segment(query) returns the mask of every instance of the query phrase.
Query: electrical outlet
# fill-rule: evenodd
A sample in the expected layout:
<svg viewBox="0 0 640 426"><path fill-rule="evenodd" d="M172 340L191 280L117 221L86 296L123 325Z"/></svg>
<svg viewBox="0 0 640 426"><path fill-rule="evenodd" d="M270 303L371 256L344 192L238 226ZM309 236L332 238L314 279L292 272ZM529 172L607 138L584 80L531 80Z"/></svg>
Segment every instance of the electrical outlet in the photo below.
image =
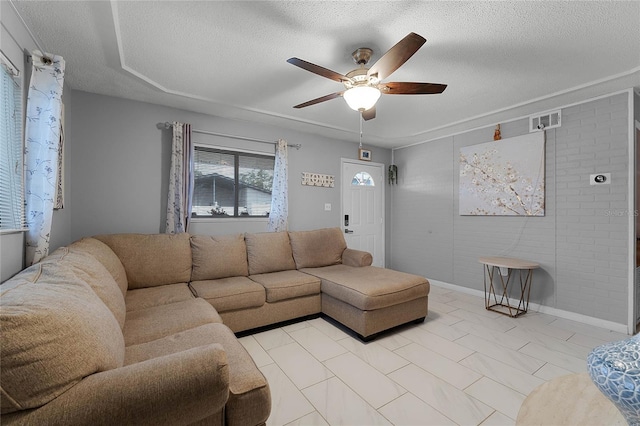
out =
<svg viewBox="0 0 640 426"><path fill-rule="evenodd" d="M324 210L327 211L331 211L332 207L331 203L325 203L324 206Z"/></svg>

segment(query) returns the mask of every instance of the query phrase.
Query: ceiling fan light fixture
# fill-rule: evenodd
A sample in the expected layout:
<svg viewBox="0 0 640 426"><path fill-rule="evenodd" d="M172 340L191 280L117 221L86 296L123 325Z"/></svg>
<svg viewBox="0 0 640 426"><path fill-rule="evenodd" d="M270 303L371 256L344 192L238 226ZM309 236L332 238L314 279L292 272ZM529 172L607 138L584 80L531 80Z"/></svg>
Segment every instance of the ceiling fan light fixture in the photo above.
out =
<svg viewBox="0 0 640 426"><path fill-rule="evenodd" d="M288 59L287 62L302 69L343 84L344 90L320 97L294 106L294 108L303 108L340 97L344 98L350 108L360 112L362 120L370 120L376 117L376 110L375 105L382 93L386 95L421 95L442 93L446 88L446 84L423 83L413 82L382 82L400 67L417 52L426 41L424 37L412 32L397 43L385 53L369 68L365 67L371 59L372 49L368 48L360 48L352 53L352 57L360 67L344 75L295 57Z"/></svg>
<svg viewBox="0 0 640 426"><path fill-rule="evenodd" d="M343 96L349 107L354 110L359 111L363 111L368 110L374 106L381 95L380 90L374 87L368 86L357 86L351 88L344 92Z"/></svg>

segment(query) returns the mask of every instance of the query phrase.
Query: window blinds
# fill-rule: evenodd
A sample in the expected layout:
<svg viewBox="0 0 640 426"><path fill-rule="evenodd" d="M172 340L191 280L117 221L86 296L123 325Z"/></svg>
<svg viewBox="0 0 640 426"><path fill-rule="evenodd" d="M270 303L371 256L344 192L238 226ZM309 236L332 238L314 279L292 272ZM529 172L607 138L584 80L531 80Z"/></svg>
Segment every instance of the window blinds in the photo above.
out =
<svg viewBox="0 0 640 426"><path fill-rule="evenodd" d="M23 183L24 179L23 157L21 89L19 79L15 77L13 68L2 61L0 68L1 80L0 127L0 232L7 230L20 230L25 228Z"/></svg>

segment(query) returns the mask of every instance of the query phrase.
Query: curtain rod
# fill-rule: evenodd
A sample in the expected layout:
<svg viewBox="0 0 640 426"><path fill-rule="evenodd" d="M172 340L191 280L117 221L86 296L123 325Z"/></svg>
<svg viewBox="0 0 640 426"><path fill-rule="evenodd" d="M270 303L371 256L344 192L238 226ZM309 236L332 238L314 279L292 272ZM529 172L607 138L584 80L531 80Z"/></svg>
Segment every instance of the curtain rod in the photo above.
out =
<svg viewBox="0 0 640 426"><path fill-rule="evenodd" d="M247 137L232 135L213 132L204 130L192 129L192 132L197 133L210 135L230 138L234 139L250 141L254 142L271 144L275 145L277 142L258 139ZM300 144L288 144L287 146L298 150L303 146ZM164 125L166 129L172 128L172 123L166 122L165 121Z"/></svg>
<svg viewBox="0 0 640 426"><path fill-rule="evenodd" d="M7 56L0 49L0 59L2 63L9 72L9 73L13 75L13 77L17 77L21 74L19 70Z"/></svg>

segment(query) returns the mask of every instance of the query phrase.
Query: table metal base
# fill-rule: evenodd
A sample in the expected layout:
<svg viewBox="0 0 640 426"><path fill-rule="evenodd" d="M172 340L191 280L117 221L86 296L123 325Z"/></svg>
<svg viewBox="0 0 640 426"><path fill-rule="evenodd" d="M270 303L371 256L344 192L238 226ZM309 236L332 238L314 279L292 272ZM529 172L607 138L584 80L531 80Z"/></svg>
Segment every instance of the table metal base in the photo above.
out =
<svg viewBox="0 0 640 426"><path fill-rule="evenodd" d="M528 308L533 269L520 269L506 268L508 271L506 277L500 273L500 267L492 265L485 265L486 271L484 278L485 304L486 309L505 315L512 317L517 317L527 312ZM509 284L513 286L512 281L518 282L513 276L515 271L520 272L518 273L520 292L520 298L517 306L512 306L509 300ZM494 277L497 275L502 288L502 295L496 294L496 286L494 286Z"/></svg>

